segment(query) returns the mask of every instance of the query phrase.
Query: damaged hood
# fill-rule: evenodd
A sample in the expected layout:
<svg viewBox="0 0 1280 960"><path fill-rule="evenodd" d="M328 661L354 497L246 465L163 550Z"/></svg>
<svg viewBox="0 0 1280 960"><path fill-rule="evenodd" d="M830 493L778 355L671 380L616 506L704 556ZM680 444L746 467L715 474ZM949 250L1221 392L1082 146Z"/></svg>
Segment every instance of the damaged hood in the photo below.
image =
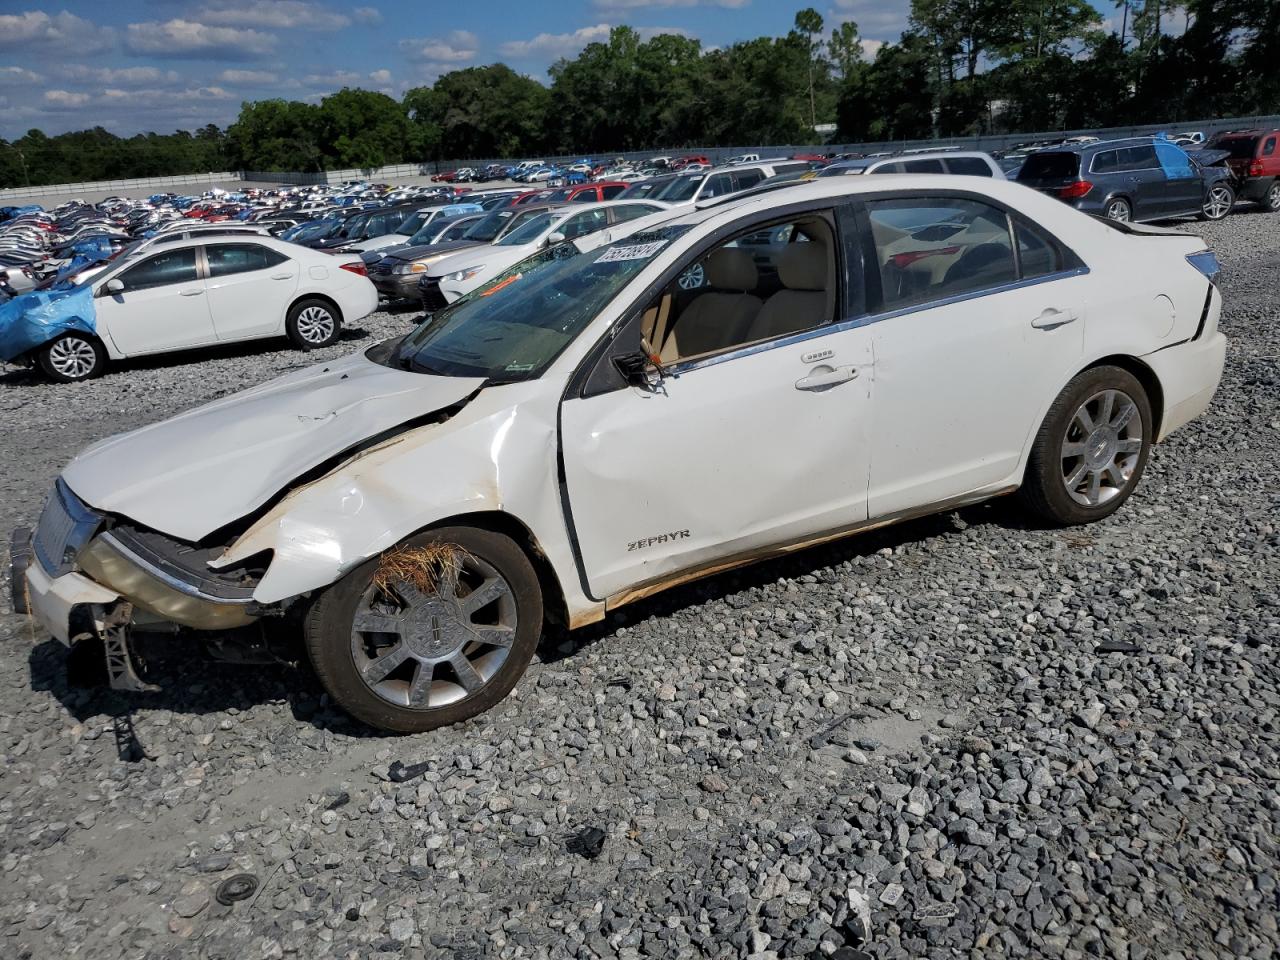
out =
<svg viewBox="0 0 1280 960"><path fill-rule="evenodd" d="M380 366L359 353L333 362L319 364L162 421L100 442L83 451L65 470L62 477L74 492L94 508L118 514L179 539L193 542L257 509L305 472L377 434L461 401L482 386L483 379L429 376Z"/></svg>

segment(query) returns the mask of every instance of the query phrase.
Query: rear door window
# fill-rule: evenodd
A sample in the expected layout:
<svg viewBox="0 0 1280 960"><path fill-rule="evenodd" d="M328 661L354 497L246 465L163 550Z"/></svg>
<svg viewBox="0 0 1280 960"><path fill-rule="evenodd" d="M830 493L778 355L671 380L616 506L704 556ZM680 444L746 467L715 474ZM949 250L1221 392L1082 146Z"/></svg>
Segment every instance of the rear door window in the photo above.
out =
<svg viewBox="0 0 1280 960"><path fill-rule="evenodd" d="M978 176L989 178L993 176L991 166L981 158L975 157L952 157L945 160L946 166L951 174L956 175Z"/></svg>
<svg viewBox="0 0 1280 960"><path fill-rule="evenodd" d="M1018 279L1009 219L1004 212L981 201L951 198L902 198L867 203L881 281L882 308L888 311L1008 284Z"/></svg>
<svg viewBox="0 0 1280 960"><path fill-rule="evenodd" d="M1073 152L1043 152L1030 154L1026 159L1018 176L1018 180L1063 180L1075 178L1079 172L1079 156Z"/></svg>
<svg viewBox="0 0 1280 960"><path fill-rule="evenodd" d="M902 172L906 173L929 174L941 174L946 171L940 159L915 159L902 162Z"/></svg>
<svg viewBox="0 0 1280 960"><path fill-rule="evenodd" d="M1123 171L1139 171L1159 167L1154 146L1150 145L1139 145L1118 150L1119 158L1118 170Z"/></svg>
<svg viewBox="0 0 1280 960"><path fill-rule="evenodd" d="M600 188L604 200L613 199L628 188L623 184L614 184L616 185L607 186Z"/></svg>
<svg viewBox="0 0 1280 960"><path fill-rule="evenodd" d="M213 278L241 273L267 269L286 260L284 255L258 244L212 244L205 247L209 271L209 276Z"/></svg>

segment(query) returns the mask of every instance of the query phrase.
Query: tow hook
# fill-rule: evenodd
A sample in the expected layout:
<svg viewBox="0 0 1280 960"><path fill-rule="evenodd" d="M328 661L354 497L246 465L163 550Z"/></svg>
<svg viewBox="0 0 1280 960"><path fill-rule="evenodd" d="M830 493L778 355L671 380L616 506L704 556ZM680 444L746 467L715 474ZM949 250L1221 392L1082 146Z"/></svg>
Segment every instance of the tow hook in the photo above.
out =
<svg viewBox="0 0 1280 960"><path fill-rule="evenodd" d="M156 685L142 681L136 673L129 645L129 624L133 616L132 604L125 602L117 605L107 613L103 623L102 637L109 683L111 689L135 692L157 692L160 688Z"/></svg>

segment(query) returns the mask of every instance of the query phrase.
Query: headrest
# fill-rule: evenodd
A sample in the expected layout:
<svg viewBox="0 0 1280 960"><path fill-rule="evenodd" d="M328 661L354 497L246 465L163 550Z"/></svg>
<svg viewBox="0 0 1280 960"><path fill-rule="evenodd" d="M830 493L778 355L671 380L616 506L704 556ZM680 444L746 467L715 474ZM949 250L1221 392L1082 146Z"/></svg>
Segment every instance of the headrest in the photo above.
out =
<svg viewBox="0 0 1280 960"><path fill-rule="evenodd" d="M703 266L708 286L718 289L744 291L754 290L758 282L756 266L749 253L737 248L723 247L716 250L707 257Z"/></svg>
<svg viewBox="0 0 1280 960"><path fill-rule="evenodd" d="M783 250L778 259L778 270L780 279L786 288L793 290L816 291L824 290L827 285L828 261L825 244L813 241L789 243Z"/></svg>

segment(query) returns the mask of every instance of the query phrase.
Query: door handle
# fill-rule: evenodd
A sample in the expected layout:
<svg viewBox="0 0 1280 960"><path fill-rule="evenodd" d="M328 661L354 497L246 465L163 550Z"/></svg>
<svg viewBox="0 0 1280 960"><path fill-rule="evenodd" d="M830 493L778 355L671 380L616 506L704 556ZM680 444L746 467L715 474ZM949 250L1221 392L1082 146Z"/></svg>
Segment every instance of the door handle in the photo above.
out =
<svg viewBox="0 0 1280 960"><path fill-rule="evenodd" d="M192 290L186 290L180 291L180 295L185 297L198 296L205 292L201 289L196 289Z"/></svg>
<svg viewBox="0 0 1280 960"><path fill-rule="evenodd" d="M809 375L795 382L796 390L816 391L835 386L856 379L860 373L855 366L848 366L835 368L824 365L815 368Z"/></svg>
<svg viewBox="0 0 1280 960"><path fill-rule="evenodd" d="M1039 329L1053 329L1074 322L1077 318L1076 312L1069 310L1065 311L1054 308L1047 308L1030 322L1032 326Z"/></svg>
<svg viewBox="0 0 1280 960"><path fill-rule="evenodd" d="M270 279L275 280L287 280L292 278L294 274L288 273L279 274L271 275Z"/></svg>

